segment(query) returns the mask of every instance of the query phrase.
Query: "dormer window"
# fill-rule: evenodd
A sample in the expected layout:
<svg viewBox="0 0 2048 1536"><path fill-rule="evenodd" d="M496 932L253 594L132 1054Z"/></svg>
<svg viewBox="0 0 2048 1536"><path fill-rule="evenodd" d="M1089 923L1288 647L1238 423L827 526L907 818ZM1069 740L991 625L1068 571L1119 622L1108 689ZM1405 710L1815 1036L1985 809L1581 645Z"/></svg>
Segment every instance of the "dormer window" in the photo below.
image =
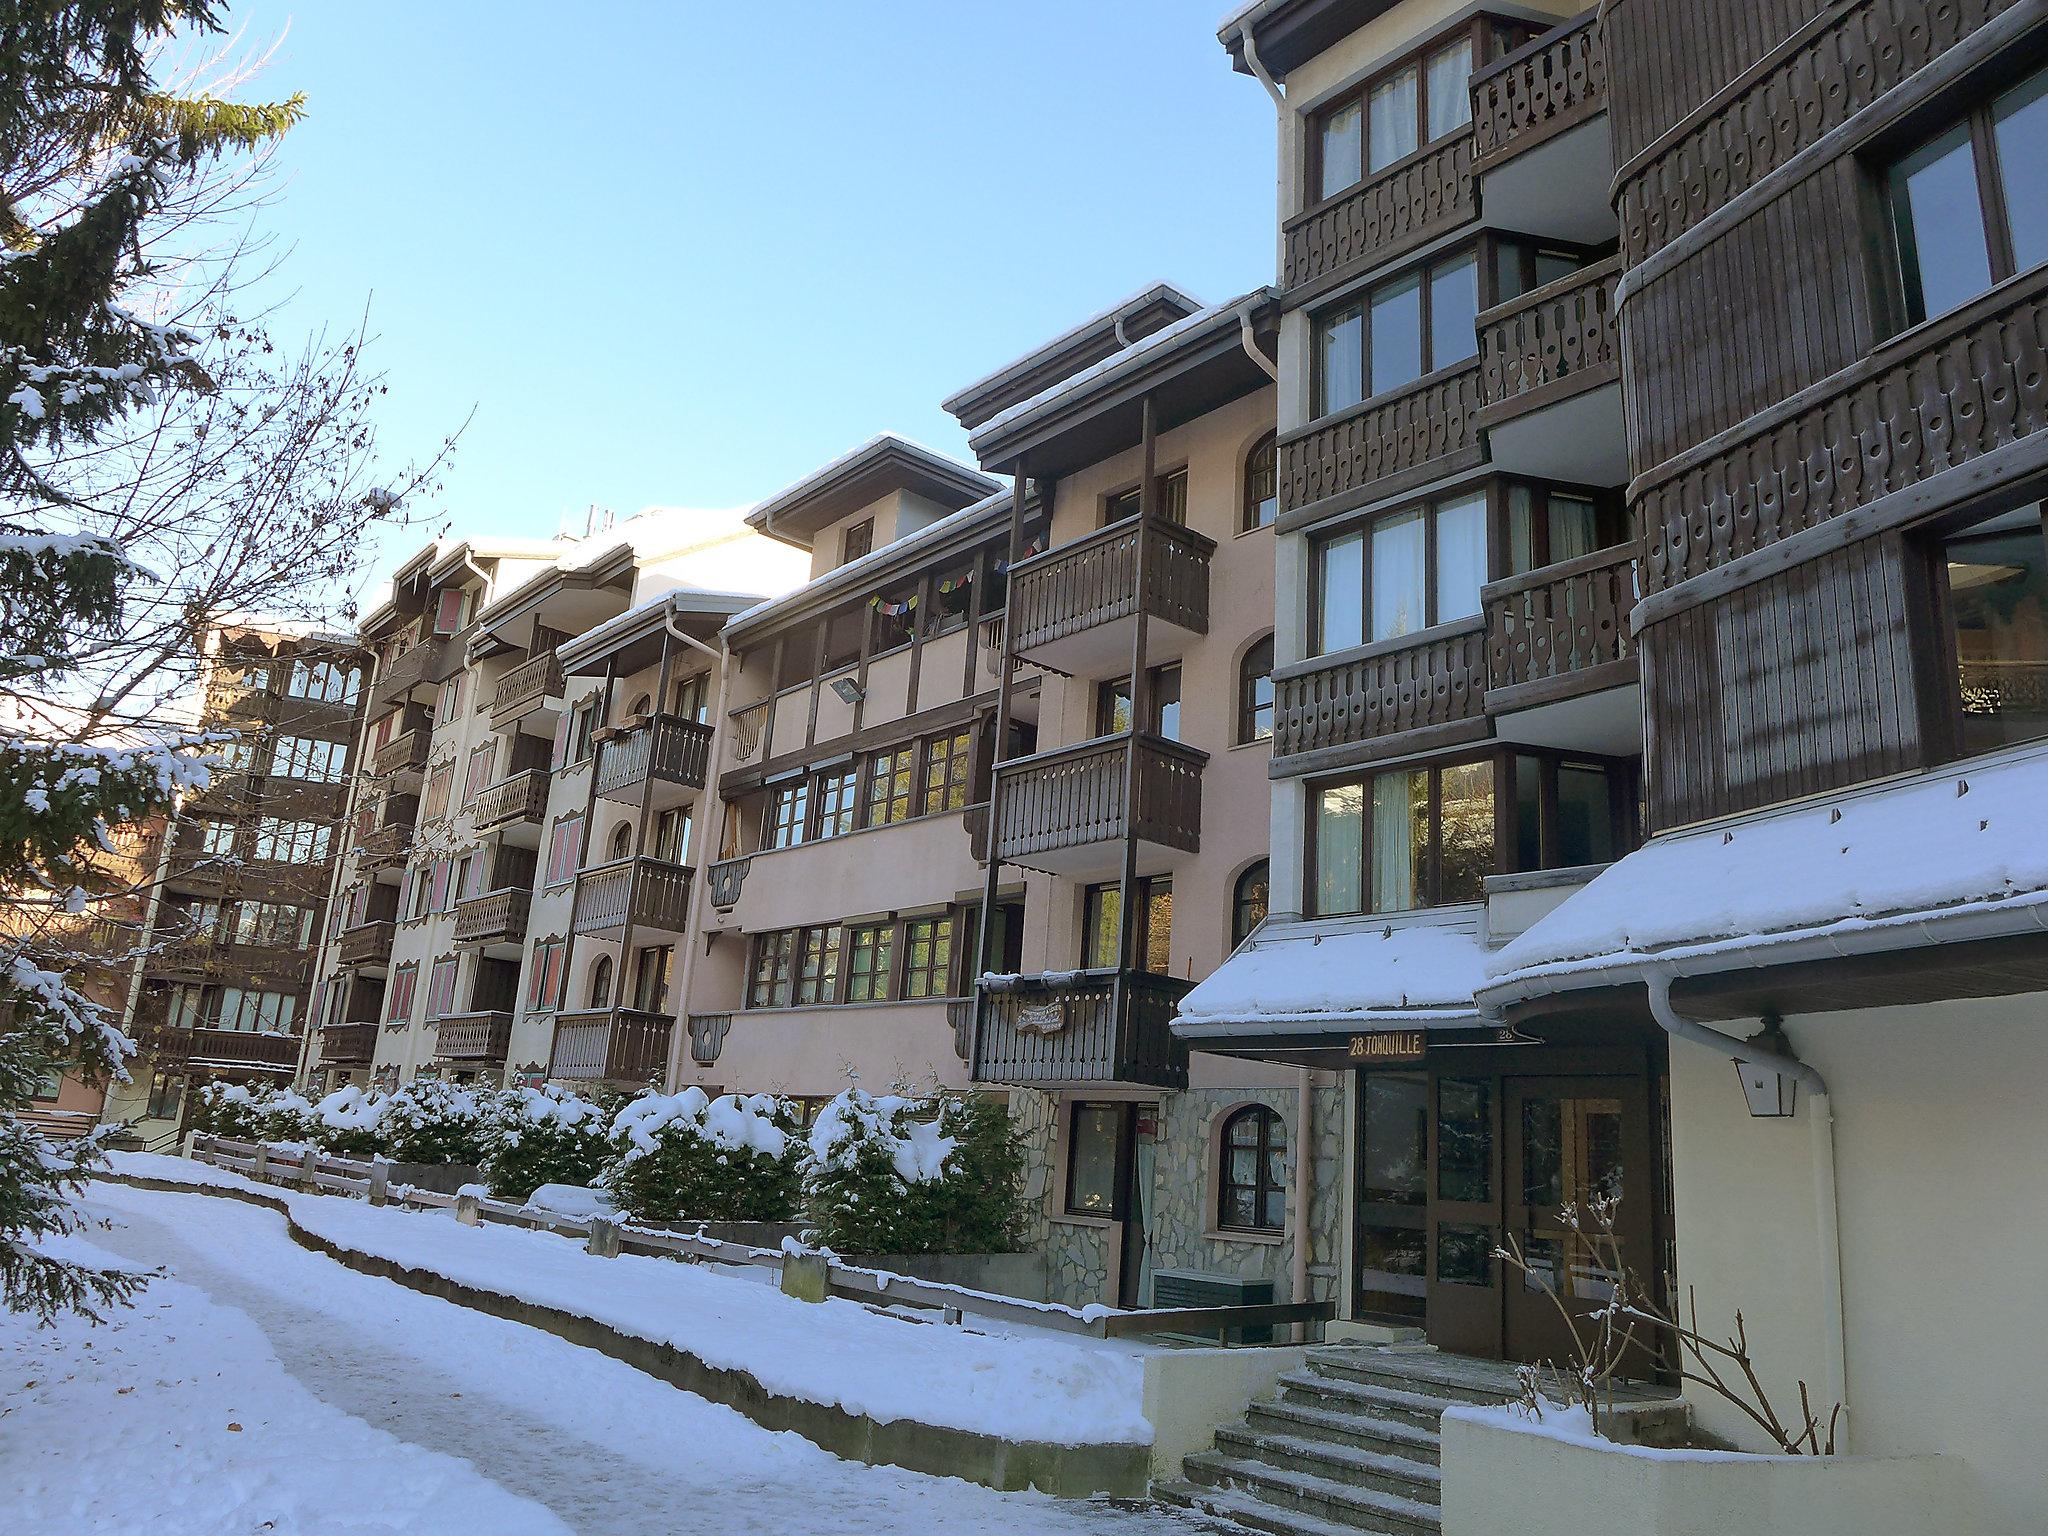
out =
<svg viewBox="0 0 2048 1536"><path fill-rule="evenodd" d="M874 520L870 517L848 526L842 536L841 564L849 563L870 554L874 547Z"/></svg>

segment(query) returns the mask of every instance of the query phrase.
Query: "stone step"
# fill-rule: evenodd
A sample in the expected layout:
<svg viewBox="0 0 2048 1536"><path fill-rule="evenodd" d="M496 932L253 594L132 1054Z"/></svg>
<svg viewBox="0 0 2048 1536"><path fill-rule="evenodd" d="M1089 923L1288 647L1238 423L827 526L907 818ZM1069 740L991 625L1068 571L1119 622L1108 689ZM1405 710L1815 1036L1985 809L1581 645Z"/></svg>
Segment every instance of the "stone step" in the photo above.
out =
<svg viewBox="0 0 2048 1536"><path fill-rule="evenodd" d="M1507 1368L1473 1367L1473 1363L1424 1353L1341 1348L1309 1351L1306 1362L1308 1371L1323 1377L1372 1385L1447 1402L1495 1405L1515 1400L1520 1392Z"/></svg>
<svg viewBox="0 0 2048 1536"><path fill-rule="evenodd" d="M1249 1427L1225 1427L1216 1433L1216 1452L1237 1458L1305 1473L1361 1488L1373 1488L1424 1504L1437 1504L1440 1500L1440 1472L1437 1466L1406 1458L1291 1435L1266 1433Z"/></svg>
<svg viewBox="0 0 2048 1536"><path fill-rule="evenodd" d="M1266 1433L1282 1434L1340 1444L1385 1455L1403 1456L1433 1466L1439 1459L1439 1433L1394 1419L1348 1411L1337 1411L1300 1402L1270 1401L1251 1404L1247 1416L1247 1427Z"/></svg>
<svg viewBox="0 0 2048 1536"><path fill-rule="evenodd" d="M1279 1379L1282 1401L1323 1408L1329 1411L1388 1419L1435 1433L1448 1400L1360 1382L1302 1371L1283 1373Z"/></svg>
<svg viewBox="0 0 2048 1536"><path fill-rule="evenodd" d="M1440 1536L1440 1518L1437 1506L1379 1489L1356 1486L1330 1478L1214 1452L1186 1456L1182 1469L1189 1480L1211 1487L1226 1487L1253 1494L1261 1501L1378 1536Z"/></svg>
<svg viewBox="0 0 2048 1536"><path fill-rule="evenodd" d="M1268 1536L1357 1536L1359 1526L1339 1524L1263 1501L1251 1494L1229 1489L1208 1487L1183 1480L1155 1484L1152 1491L1162 1502L1200 1514L1207 1515Z"/></svg>

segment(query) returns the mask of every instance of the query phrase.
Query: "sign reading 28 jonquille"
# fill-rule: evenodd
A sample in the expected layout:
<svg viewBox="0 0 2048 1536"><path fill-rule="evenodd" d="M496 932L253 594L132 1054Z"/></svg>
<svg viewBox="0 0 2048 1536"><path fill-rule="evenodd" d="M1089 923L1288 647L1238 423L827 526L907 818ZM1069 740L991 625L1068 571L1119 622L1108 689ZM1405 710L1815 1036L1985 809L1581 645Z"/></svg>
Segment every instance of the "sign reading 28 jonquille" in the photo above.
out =
<svg viewBox="0 0 2048 1536"><path fill-rule="evenodd" d="M1392 1061L1411 1062L1423 1059L1427 1044L1425 1032L1421 1030L1397 1030L1350 1036L1348 1055L1353 1062Z"/></svg>

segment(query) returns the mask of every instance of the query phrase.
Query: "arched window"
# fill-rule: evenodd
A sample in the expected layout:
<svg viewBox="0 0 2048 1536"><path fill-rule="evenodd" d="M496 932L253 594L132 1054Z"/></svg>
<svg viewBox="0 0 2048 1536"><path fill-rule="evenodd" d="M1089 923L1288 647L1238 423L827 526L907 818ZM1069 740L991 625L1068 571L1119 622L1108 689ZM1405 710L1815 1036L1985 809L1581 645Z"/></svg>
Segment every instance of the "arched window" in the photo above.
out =
<svg viewBox="0 0 2048 1536"><path fill-rule="evenodd" d="M1269 864L1267 860L1259 860L1247 868L1237 879L1233 894L1232 939L1233 948L1241 944L1266 917L1269 906Z"/></svg>
<svg viewBox="0 0 2048 1536"><path fill-rule="evenodd" d="M592 967L588 991L588 1006L595 1010L610 1007L613 973L613 962L609 956L600 956Z"/></svg>
<svg viewBox="0 0 2048 1536"><path fill-rule="evenodd" d="M644 693L635 698L627 713L628 719L646 716L652 708L651 695Z"/></svg>
<svg viewBox="0 0 2048 1536"><path fill-rule="evenodd" d="M1283 1230L1288 1175L1286 1126L1277 1113L1263 1105L1251 1105L1232 1113L1224 1124L1221 1136L1218 1221L1220 1228L1277 1232Z"/></svg>
<svg viewBox="0 0 2048 1536"><path fill-rule="evenodd" d="M614 829L609 842L610 857L614 860L622 860L631 854L632 822L623 822Z"/></svg>
<svg viewBox="0 0 2048 1536"><path fill-rule="evenodd" d="M1245 462L1241 527L1243 531L1272 525L1277 512L1277 443L1275 434L1269 432L1253 447Z"/></svg>
<svg viewBox="0 0 2048 1536"><path fill-rule="evenodd" d="M1268 635L1247 649L1239 665L1237 739L1239 743L1269 740L1273 734L1275 693L1272 677L1274 648L1272 636Z"/></svg>

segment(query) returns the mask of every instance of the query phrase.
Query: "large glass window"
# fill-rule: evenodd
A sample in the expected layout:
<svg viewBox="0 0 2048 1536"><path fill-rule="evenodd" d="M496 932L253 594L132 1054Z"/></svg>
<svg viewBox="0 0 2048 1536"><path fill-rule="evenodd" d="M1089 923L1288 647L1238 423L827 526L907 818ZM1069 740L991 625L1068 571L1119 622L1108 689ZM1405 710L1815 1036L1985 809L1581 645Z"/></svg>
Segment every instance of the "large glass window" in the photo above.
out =
<svg viewBox="0 0 2048 1536"><path fill-rule="evenodd" d="M926 742L922 812L929 814L962 809L967 803L972 754L972 732L963 730L933 737Z"/></svg>
<svg viewBox="0 0 2048 1536"><path fill-rule="evenodd" d="M839 925L803 929L795 999L800 1004L830 1003L837 999L841 933Z"/></svg>
<svg viewBox="0 0 2048 1536"><path fill-rule="evenodd" d="M1310 848L1316 913L1328 915L1366 911L1392 911L1480 899L1485 875L1495 870L1494 759L1477 762L1385 772L1360 781L1317 789L1311 804Z"/></svg>
<svg viewBox="0 0 2048 1536"><path fill-rule="evenodd" d="M1084 896L1084 965L1091 968L1114 968L1120 965L1119 947L1121 935L1121 889L1116 883L1088 886ZM1139 881L1146 917L1142 969L1157 974L1170 974L1173 897L1171 878L1162 876Z"/></svg>
<svg viewBox="0 0 2048 1536"><path fill-rule="evenodd" d="M1279 1115L1266 1106L1249 1106L1232 1114L1222 1127L1220 1152L1218 1226L1225 1229L1282 1232L1288 1183L1287 1131Z"/></svg>
<svg viewBox="0 0 2048 1536"><path fill-rule="evenodd" d="M1317 156L1315 190L1317 201L1335 196L1364 178L1463 128L1470 120L1469 78L1473 68L1473 38L1469 30L1451 42L1403 62L1320 112L1313 131Z"/></svg>
<svg viewBox="0 0 2048 1536"><path fill-rule="evenodd" d="M949 992L952 955L953 918L947 916L908 920L904 926L904 997L914 999L946 996Z"/></svg>
<svg viewBox="0 0 2048 1536"><path fill-rule="evenodd" d="M1428 1147L1428 1083L1425 1077L1367 1072L1360 1083L1359 1197L1356 1251L1358 1300L1362 1311L1408 1317L1423 1316L1427 1286L1426 1223Z"/></svg>
<svg viewBox="0 0 2048 1536"><path fill-rule="evenodd" d="M1480 612L1480 590L1488 576L1486 497L1480 493L1384 515L1364 527L1324 540L1315 547L1318 651L1323 655L1365 642L1395 639L1430 626L1469 618Z"/></svg>
<svg viewBox="0 0 2048 1536"><path fill-rule="evenodd" d="M755 935L749 981L747 1007L752 1008L781 1007L790 1004L793 988L798 930L782 930Z"/></svg>
<svg viewBox="0 0 2048 1536"><path fill-rule="evenodd" d="M1077 1103L1073 1106L1068 1154L1066 1204L1067 1213L1115 1218L1122 1214L1123 1181L1120 1175L1128 1142L1127 1137L1132 1105L1113 1103Z"/></svg>
<svg viewBox="0 0 2048 1536"><path fill-rule="evenodd" d="M1478 310L1477 257L1469 250L1424 269L1399 276L1373 289L1364 300L1317 317L1317 415L1345 410L1365 398L1400 388L1427 373L1453 365L1477 355L1476 318Z"/></svg>
<svg viewBox="0 0 2048 1536"><path fill-rule="evenodd" d="M912 813L915 749L907 746L872 754L868 764L868 789L864 822L866 826L886 825L908 819Z"/></svg>
<svg viewBox="0 0 2048 1536"><path fill-rule="evenodd" d="M847 1002L867 1002L887 1000L890 996L894 930L890 924L880 923L853 927L847 930Z"/></svg>
<svg viewBox="0 0 2048 1536"><path fill-rule="evenodd" d="M2048 735L2048 543L2044 543L2043 507L2035 504L1951 536L1942 544L1941 559L1957 674L1960 748L1968 755Z"/></svg>
<svg viewBox="0 0 2048 1536"><path fill-rule="evenodd" d="M1239 669L1236 741L1240 743L1269 740L1273 733L1275 698L1273 678L1274 644L1272 636L1268 635L1252 645L1241 659Z"/></svg>

